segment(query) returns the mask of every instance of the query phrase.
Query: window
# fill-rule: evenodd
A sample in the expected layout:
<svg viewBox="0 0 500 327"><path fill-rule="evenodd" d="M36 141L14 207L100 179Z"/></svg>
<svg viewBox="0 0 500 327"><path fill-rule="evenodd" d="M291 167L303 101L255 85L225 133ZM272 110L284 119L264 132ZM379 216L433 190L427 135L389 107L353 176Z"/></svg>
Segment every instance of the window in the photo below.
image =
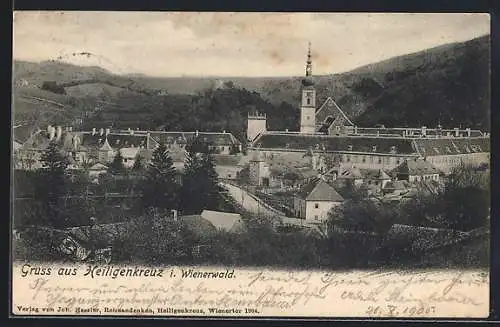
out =
<svg viewBox="0 0 500 327"><path fill-rule="evenodd" d="M315 215L314 218L316 220L318 220L319 219L318 215Z"/></svg>
<svg viewBox="0 0 500 327"><path fill-rule="evenodd" d="M231 178L231 174L228 174L228 178Z"/></svg>
<svg viewBox="0 0 500 327"><path fill-rule="evenodd" d="M346 157L346 161L349 162L351 161L351 158L348 154Z"/></svg>
<svg viewBox="0 0 500 327"><path fill-rule="evenodd" d="M310 116L307 116L306 119L309 120L310 118Z"/></svg>
<svg viewBox="0 0 500 327"><path fill-rule="evenodd" d="M307 101L307 105L310 105L311 104L311 100L308 96Z"/></svg>
<svg viewBox="0 0 500 327"><path fill-rule="evenodd" d="M381 164L382 163L382 159L380 158L378 158L378 164Z"/></svg>
<svg viewBox="0 0 500 327"><path fill-rule="evenodd" d="M318 209L319 208L319 204L317 203L315 203L315 208Z"/></svg>
<svg viewBox="0 0 500 327"><path fill-rule="evenodd" d="M366 156L363 156L362 158L362 162L365 163L366 163Z"/></svg>

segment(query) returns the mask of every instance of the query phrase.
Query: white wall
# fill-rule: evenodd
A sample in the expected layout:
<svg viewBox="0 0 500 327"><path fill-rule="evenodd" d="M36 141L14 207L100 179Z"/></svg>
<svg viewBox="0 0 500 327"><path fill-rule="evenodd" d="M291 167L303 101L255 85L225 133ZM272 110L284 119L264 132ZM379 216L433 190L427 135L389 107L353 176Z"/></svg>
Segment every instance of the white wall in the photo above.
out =
<svg viewBox="0 0 500 327"><path fill-rule="evenodd" d="M314 222L319 221L325 221L328 217L328 213L333 207L341 204L340 202L326 201L306 201L306 211L305 220Z"/></svg>

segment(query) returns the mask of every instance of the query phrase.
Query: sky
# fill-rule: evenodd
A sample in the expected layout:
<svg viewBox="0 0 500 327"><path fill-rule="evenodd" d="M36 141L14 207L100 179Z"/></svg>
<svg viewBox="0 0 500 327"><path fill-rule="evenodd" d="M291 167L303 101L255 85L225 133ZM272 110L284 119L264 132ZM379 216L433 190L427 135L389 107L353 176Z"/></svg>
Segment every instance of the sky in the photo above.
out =
<svg viewBox="0 0 500 327"><path fill-rule="evenodd" d="M457 13L443 14L373 13L240 13L152 12L96 12L18 11L14 13L13 38L13 58L17 60L35 61L58 60L81 65L97 65L118 74L141 74L156 76L290 76L303 75L308 43L312 43L313 74L328 74L345 72L370 63L448 43L464 41L491 33L489 14ZM83 52L90 55L72 55Z"/></svg>

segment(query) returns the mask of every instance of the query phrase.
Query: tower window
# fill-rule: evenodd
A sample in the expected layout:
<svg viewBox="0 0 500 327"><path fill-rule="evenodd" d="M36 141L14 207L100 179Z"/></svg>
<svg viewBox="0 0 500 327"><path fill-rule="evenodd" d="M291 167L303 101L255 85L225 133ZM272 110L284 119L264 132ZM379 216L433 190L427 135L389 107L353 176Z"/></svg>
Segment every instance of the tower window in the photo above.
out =
<svg viewBox="0 0 500 327"><path fill-rule="evenodd" d="M307 116L306 119L309 120L310 118L310 116Z"/></svg>
<svg viewBox="0 0 500 327"><path fill-rule="evenodd" d="M307 101L307 105L310 105L311 104L311 100L308 96Z"/></svg>

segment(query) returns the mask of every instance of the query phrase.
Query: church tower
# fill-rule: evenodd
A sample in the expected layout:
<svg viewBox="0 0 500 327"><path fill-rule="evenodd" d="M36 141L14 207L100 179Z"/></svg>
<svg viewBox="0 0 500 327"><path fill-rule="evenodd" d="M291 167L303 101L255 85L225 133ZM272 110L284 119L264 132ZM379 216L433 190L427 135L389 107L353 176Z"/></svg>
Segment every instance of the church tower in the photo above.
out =
<svg viewBox="0 0 500 327"><path fill-rule="evenodd" d="M306 66L306 75L302 82L302 86L301 93L302 91L301 104L300 132L306 134L311 134L315 133L316 129L316 121L315 117L316 111L316 92L314 87L314 83L312 77L312 70L311 49L310 42L308 52Z"/></svg>

